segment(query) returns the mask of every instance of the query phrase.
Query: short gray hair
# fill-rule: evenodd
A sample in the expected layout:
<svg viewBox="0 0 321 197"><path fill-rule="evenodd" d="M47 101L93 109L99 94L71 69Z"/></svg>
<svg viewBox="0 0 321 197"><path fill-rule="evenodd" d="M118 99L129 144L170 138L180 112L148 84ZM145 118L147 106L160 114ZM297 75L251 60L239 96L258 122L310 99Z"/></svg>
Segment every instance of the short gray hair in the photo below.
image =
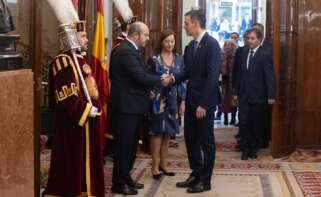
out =
<svg viewBox="0 0 321 197"><path fill-rule="evenodd" d="M260 23L255 23L252 25L252 29L253 28L260 30L263 34L264 32L264 25Z"/></svg>
<svg viewBox="0 0 321 197"><path fill-rule="evenodd" d="M136 22L134 23L129 26L128 35L129 36L133 35L135 33L139 33L139 35L142 31L142 28L140 23Z"/></svg>

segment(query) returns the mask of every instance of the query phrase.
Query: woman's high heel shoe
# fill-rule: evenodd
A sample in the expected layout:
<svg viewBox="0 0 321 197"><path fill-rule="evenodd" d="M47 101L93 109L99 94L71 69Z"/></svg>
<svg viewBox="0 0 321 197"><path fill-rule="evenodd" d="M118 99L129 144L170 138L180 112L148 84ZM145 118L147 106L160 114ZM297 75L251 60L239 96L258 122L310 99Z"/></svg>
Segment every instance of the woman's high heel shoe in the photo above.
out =
<svg viewBox="0 0 321 197"><path fill-rule="evenodd" d="M158 180L161 178L162 174L158 173L160 174L156 174L154 175L153 173L152 177L153 175L153 179Z"/></svg>
<svg viewBox="0 0 321 197"><path fill-rule="evenodd" d="M173 172L169 172L165 171L162 167L159 167L159 169L162 173L163 172L164 175L169 176L175 176L175 173Z"/></svg>

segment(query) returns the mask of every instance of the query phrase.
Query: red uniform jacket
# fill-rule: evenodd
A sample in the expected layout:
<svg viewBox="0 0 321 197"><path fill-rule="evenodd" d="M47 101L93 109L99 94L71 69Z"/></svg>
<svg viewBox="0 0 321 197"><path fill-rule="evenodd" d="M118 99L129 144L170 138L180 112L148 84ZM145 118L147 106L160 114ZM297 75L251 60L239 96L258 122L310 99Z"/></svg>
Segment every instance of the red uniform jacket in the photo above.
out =
<svg viewBox="0 0 321 197"><path fill-rule="evenodd" d="M104 197L104 185L103 162L101 137L97 122L99 121L99 117L93 118L88 117L91 107L87 101L83 91L77 70L71 54L64 53L57 56L51 64L50 73L51 92L52 106L54 110L53 129L53 143L48 183L47 187L44 194L49 197L55 196L60 197L89 196ZM86 64L86 60L81 56L77 55L83 75L87 82L91 75L90 67ZM92 98L93 105L99 108L98 103Z"/></svg>

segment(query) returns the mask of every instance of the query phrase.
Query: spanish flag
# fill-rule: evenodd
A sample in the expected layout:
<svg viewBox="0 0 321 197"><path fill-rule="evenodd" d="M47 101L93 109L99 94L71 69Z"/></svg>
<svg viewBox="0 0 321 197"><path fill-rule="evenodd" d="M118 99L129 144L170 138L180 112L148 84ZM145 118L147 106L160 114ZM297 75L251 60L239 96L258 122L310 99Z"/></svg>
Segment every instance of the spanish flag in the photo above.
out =
<svg viewBox="0 0 321 197"><path fill-rule="evenodd" d="M77 10L78 4L78 0L71 0L76 10Z"/></svg>
<svg viewBox="0 0 321 197"><path fill-rule="evenodd" d="M107 117L107 102L109 95L109 90L108 73L109 67L106 62L106 53L105 40L104 25L103 4L102 0L97 0L97 12L96 25L93 44L92 51L91 65L92 67L94 77L96 80L99 92L99 102L103 109L103 111L100 122L100 127L102 140L104 140L105 133L106 129ZM101 142L104 144L104 141Z"/></svg>

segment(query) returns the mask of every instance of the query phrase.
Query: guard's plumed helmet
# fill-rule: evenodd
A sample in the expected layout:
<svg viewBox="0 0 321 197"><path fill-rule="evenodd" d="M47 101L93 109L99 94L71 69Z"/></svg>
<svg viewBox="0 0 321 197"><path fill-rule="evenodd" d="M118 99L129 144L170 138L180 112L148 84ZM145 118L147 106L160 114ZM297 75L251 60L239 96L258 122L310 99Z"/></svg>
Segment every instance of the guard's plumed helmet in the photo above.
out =
<svg viewBox="0 0 321 197"><path fill-rule="evenodd" d="M86 31L86 22L84 21L80 21L77 13L71 1L72 0L47 0L49 4L52 8L54 12L60 23L58 36L60 40L62 46L62 50L65 51L80 49L81 49L81 46L76 35L76 32L82 31Z"/></svg>

